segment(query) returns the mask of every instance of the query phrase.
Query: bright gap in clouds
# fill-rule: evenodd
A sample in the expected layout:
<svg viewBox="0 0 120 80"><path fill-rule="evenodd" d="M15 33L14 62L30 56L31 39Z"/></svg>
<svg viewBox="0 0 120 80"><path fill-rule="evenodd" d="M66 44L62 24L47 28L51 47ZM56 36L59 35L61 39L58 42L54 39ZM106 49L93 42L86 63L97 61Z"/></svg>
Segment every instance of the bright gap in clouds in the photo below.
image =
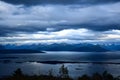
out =
<svg viewBox="0 0 120 80"><path fill-rule="evenodd" d="M0 44L29 44L27 43L32 44L38 44L40 43L43 44L41 43L45 44L60 43L75 44L81 43L85 43L86 41L86 43L99 42L119 42L120 40L120 30L112 30L100 32L101 31L95 31L83 28L78 28L80 29L67 29L59 31L40 31L33 33L16 33L15 35L13 34L8 36L10 37L1 37L0 40Z"/></svg>

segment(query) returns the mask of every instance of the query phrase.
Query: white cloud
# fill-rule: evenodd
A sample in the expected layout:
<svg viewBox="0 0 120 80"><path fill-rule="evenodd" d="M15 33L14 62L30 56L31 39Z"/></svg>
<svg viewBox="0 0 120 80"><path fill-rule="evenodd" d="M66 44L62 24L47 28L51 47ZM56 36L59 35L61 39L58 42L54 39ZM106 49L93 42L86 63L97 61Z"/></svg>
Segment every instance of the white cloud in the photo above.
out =
<svg viewBox="0 0 120 80"><path fill-rule="evenodd" d="M58 31L53 31L51 32L47 31L43 31L32 33L16 33L15 35L11 35L11 37L1 37L0 39L0 43L3 44L17 44L15 43L24 44L29 44L27 43L31 44L36 43L34 44L45 43L49 44L54 43L64 43L73 44L80 43L89 42L87 43L92 42L116 42L120 41L120 30L111 30L102 32L89 30L87 29L82 28L78 29L69 29Z"/></svg>

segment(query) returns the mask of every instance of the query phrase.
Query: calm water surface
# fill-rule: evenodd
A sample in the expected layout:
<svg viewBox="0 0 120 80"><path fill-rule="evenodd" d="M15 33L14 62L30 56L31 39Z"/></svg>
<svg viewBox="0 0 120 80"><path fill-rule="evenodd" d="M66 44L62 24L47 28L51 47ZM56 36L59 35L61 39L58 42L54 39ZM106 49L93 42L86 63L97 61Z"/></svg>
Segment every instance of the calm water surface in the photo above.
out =
<svg viewBox="0 0 120 80"><path fill-rule="evenodd" d="M1 76L11 75L15 69L16 70L17 68L21 68L24 73L25 74L34 75L34 74L38 75L43 74L48 74L49 70L53 69L53 74L57 76L58 74L59 76L59 69L63 64L67 67L69 71L69 75L75 78L84 74L92 75L92 74L97 72L100 73L104 73L102 72L107 71L115 76L119 76L120 74L120 52L108 52L104 53L100 52L99 53L83 52L45 52L47 53L42 53L24 54L0 54L0 76L3 77ZM67 63L59 63L51 64L50 62L48 63L39 63L42 61L49 61L53 62L56 61L60 61L64 62L65 61ZM93 62L105 62L104 64L96 63ZM78 63L69 63L71 62L80 62ZM84 63L84 62L88 62L89 63Z"/></svg>

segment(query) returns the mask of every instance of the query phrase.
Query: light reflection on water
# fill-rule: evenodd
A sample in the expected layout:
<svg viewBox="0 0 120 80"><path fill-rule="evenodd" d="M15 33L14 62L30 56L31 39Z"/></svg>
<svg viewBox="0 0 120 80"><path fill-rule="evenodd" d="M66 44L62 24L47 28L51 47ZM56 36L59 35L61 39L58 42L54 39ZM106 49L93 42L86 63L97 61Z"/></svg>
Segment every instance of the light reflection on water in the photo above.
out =
<svg viewBox="0 0 120 80"><path fill-rule="evenodd" d="M17 69L17 68L21 68L24 73L27 74L32 75L36 74L37 75L44 74L48 74L48 71L51 69L53 69L53 74L57 76L58 74L59 76L59 69L63 63L61 64L53 64L45 63L47 64L39 63L37 62L40 61L72 61L76 61L83 62L81 61L98 62L114 62L112 63L120 62L120 54L118 53L89 53L69 52L48 52L44 54L37 53L39 54L12 54L0 55L0 76L9 75L13 73L13 71ZM112 75L116 76L120 75L120 64L102 64L84 63L64 63L64 65L68 68L69 72L69 75L73 77L77 77L82 75L85 74L91 75L96 72L102 73L107 70L108 72L114 74ZM11 60L7 62L1 62L5 60Z"/></svg>

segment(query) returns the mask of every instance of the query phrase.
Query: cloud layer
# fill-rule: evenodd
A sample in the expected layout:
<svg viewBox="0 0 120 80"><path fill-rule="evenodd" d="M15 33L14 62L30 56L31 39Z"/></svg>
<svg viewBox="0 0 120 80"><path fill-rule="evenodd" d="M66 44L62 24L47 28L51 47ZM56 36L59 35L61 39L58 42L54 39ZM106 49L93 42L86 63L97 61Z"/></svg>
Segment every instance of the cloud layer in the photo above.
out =
<svg viewBox="0 0 120 80"><path fill-rule="evenodd" d="M69 42L73 43L86 42L97 42L104 41L108 42L115 41L119 41L120 37L120 21L120 1L118 0L102 0L98 2L98 0L69 0L71 1L65 0L54 1L50 0L29 0L31 1L26 0L22 1L22 0L19 1L15 0L1 0L0 3L0 38L0 43L21 43L23 40L23 44L28 42L30 43L34 42L33 43L39 42L37 43L46 42L52 43L57 42Z"/></svg>
<svg viewBox="0 0 120 80"><path fill-rule="evenodd" d="M88 44L89 42L92 43L109 42L119 42L120 40L120 30L113 30L101 32L97 31L88 30L88 29L81 28L79 29L67 29L55 32L43 31L41 31L29 34L25 33L18 33L10 35L8 36L10 37L1 37L0 40L0 44L37 44L42 43L40 44L45 43L51 44L54 43L65 43L74 44L87 42Z"/></svg>
<svg viewBox="0 0 120 80"><path fill-rule="evenodd" d="M1 0L3 1L14 4L19 4L30 5L34 5L47 4L54 4L67 5L80 4L100 4L107 3L116 2L120 1L120 0L98 0L100 1L96 0L18 0L20 1L16 0Z"/></svg>
<svg viewBox="0 0 120 80"><path fill-rule="evenodd" d="M26 7L23 5L14 5L10 4L0 1L0 24L4 32L5 29L3 28L9 29L7 30L11 29L19 31L23 30L23 29L27 31L27 30L29 31L31 29L42 30L46 30L46 28L52 28L50 27L60 30L58 29L71 28L81 28L79 27L93 29L98 30L119 29L120 29L119 24L120 26L119 20L120 22L120 11L119 6L120 8L120 3L109 4L103 5L105 4L100 5L96 5L87 7L80 7L80 5L73 5L69 6L59 5L50 5L40 6L42 5ZM102 26L104 27L101 27Z"/></svg>

